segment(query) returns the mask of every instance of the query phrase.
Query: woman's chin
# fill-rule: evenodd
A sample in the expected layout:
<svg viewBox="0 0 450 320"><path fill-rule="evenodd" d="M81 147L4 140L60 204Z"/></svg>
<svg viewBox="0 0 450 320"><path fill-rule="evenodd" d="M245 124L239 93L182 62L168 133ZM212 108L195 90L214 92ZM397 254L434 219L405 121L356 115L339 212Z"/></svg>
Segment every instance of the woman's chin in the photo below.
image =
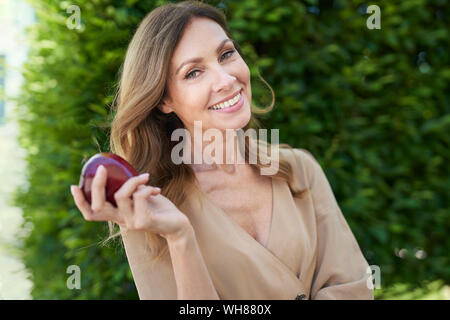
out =
<svg viewBox="0 0 450 320"><path fill-rule="evenodd" d="M221 114L217 117L210 118L210 125L208 125L209 128L213 128L217 129L221 131L225 131L226 129L233 130L243 129L249 122L251 118L251 112L249 107L247 103L244 103L243 108L235 112L227 114L224 118ZM207 128L203 128L204 130Z"/></svg>
<svg viewBox="0 0 450 320"><path fill-rule="evenodd" d="M220 123L217 123L217 127L216 128L223 131L227 129L234 130L243 129L249 123L250 119L250 112L247 116L247 114L239 115L241 116L234 118L236 119L231 119L228 121L224 121Z"/></svg>

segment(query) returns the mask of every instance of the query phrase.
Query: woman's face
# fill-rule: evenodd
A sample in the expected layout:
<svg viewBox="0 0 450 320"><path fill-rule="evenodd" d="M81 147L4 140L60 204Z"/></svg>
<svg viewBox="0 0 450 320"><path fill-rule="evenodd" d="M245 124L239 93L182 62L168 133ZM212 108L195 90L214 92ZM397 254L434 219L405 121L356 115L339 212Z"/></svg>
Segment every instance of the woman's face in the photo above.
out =
<svg viewBox="0 0 450 320"><path fill-rule="evenodd" d="M233 42L227 36L218 23L206 18L195 18L187 25L183 35L176 47L171 62L168 84L170 98L166 100L160 109L165 113L174 112L182 121L187 129L193 134L194 121L201 121L203 131L211 128L215 128L225 132L225 129L241 129L249 122L251 114L250 107L251 98L250 71L247 65L234 47ZM228 109L214 110L210 108L225 99L231 105ZM242 96L237 103L235 98L239 92ZM199 58L194 62L188 61L195 58Z"/></svg>

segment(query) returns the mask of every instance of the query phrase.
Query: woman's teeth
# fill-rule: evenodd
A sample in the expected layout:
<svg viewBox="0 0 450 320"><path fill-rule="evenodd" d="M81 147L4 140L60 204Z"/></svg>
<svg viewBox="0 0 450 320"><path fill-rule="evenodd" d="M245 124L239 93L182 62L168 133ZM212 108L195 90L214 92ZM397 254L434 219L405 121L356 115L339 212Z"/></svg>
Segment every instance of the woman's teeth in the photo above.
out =
<svg viewBox="0 0 450 320"><path fill-rule="evenodd" d="M227 108L237 103L239 100L241 96L241 93L238 93L235 97L223 103L218 104L213 106L207 109L210 109L215 110Z"/></svg>

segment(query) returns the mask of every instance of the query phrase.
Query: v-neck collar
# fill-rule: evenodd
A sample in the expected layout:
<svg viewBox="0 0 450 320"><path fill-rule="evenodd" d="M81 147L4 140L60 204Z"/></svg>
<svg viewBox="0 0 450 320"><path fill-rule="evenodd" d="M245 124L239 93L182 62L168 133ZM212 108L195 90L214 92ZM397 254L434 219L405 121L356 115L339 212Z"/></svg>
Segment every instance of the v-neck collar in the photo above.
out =
<svg viewBox="0 0 450 320"><path fill-rule="evenodd" d="M247 299L250 297L264 299L294 299L299 292L304 292L305 286L297 275L299 268L297 259L293 262L291 257L294 244L286 240L284 231L286 224L293 223L279 212L284 202L295 205L284 193L289 190L286 183L276 178L271 178L272 188L272 213L270 229L267 245L263 246L246 231L235 222L219 207L213 203L205 193L197 188L198 197L191 198L181 207L190 218L196 232L198 242L212 278L218 289L232 297L239 296ZM238 283L230 287L230 279L236 277L233 273L233 267L245 272L245 277ZM291 210L287 206L284 210Z"/></svg>
<svg viewBox="0 0 450 320"><path fill-rule="evenodd" d="M269 231L269 235L265 246L255 239L249 233L233 220L229 217L227 213L210 199L207 194L200 190L201 195L203 199L207 202L213 207L214 207L219 214L230 223L246 237L253 241L263 248L271 251L271 245L273 236L274 228L273 226L277 215L276 205L276 201L277 197L275 194L276 190L276 183L274 178L271 178L272 196L272 206Z"/></svg>

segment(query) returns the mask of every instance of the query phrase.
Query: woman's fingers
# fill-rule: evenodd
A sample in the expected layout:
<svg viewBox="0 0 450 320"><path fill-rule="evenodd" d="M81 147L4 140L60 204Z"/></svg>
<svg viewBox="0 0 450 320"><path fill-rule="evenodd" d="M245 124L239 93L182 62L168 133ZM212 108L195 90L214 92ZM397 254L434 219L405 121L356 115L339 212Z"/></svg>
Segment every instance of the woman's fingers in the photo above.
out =
<svg viewBox="0 0 450 320"><path fill-rule="evenodd" d="M74 185L71 186L71 191L73 195L75 203L85 219L85 220L90 221L91 221L93 213L90 205L86 200L80 188Z"/></svg>
<svg viewBox="0 0 450 320"><path fill-rule="evenodd" d="M120 212L125 215L129 215L133 213L133 204L131 198L132 194L135 192L139 185L145 184L149 178L149 173L137 176L133 177L127 180L121 187L114 195L116 202Z"/></svg>
<svg viewBox="0 0 450 320"><path fill-rule="evenodd" d="M149 176L148 174L142 174L142 175L131 178L114 194L115 199L120 212L121 217L124 221L125 226L129 229L136 229L136 217L134 213L136 209L135 206L135 200L132 198L136 191L146 187L145 184L148 180Z"/></svg>
<svg viewBox="0 0 450 320"><path fill-rule="evenodd" d="M149 222L145 216L148 208L148 197L160 194L161 189L157 187L146 186L145 183L148 181L149 175L145 174L128 179L114 195L118 208L116 208L106 201L106 189L107 171L103 166L99 166L95 175L92 184L91 205L87 202L81 189L77 186L73 185L71 188L75 203L86 221L111 221L125 227L138 228ZM145 213L137 217L133 216L133 212Z"/></svg>
<svg viewBox="0 0 450 320"><path fill-rule="evenodd" d="M97 168L94 178L92 182L91 191L91 207L93 212L100 212L105 205L106 200L106 194L105 196L106 191L107 171L108 170L102 165Z"/></svg>
<svg viewBox="0 0 450 320"><path fill-rule="evenodd" d="M153 192L152 190L152 195L156 195L160 193L161 189L159 187L155 187L144 185L139 185L137 189L138 190L144 189L147 188L152 188Z"/></svg>
<svg viewBox="0 0 450 320"><path fill-rule="evenodd" d="M101 212L94 212L92 209L90 204L86 200L82 191L78 186L72 185L71 188L75 203L78 208L86 221L110 221L114 222L118 224L123 224L124 222L120 216L117 211L111 204L107 203Z"/></svg>
<svg viewBox="0 0 450 320"><path fill-rule="evenodd" d="M149 221L152 217L152 213L148 211L148 198L151 196L155 196L160 193L160 189L156 187L146 186L141 188L141 185L137 191L133 193L134 209L135 210L134 221L135 225L133 226L137 229L142 229L148 226Z"/></svg>

